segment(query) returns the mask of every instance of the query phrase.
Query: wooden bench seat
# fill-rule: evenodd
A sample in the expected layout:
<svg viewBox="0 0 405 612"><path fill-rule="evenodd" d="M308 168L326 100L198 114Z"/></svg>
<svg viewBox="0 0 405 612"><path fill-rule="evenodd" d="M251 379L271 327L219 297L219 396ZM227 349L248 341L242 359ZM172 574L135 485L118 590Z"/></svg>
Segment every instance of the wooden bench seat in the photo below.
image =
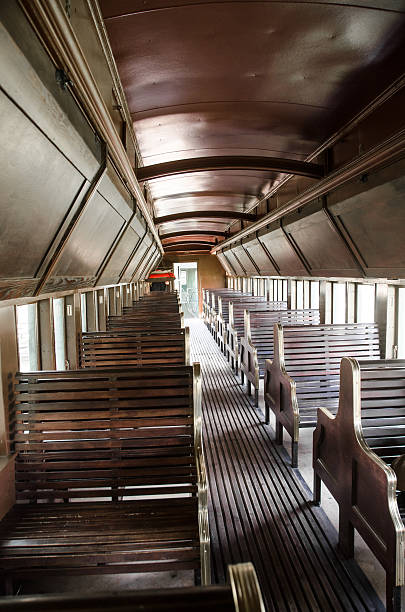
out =
<svg viewBox="0 0 405 612"><path fill-rule="evenodd" d="M264 391L266 422L269 422L269 409L274 412L276 419L276 427L277 443L282 444L284 427L292 440L292 465L296 468L298 460L299 427L315 427L318 407L325 406L333 411L337 410L339 391L339 371L341 358L345 356L353 356L359 359L380 359L378 324L354 323L351 324L334 324L301 326L297 325L287 327L277 323L274 327L274 360L266 360Z"/></svg>
<svg viewBox="0 0 405 612"><path fill-rule="evenodd" d="M170 366L155 368L103 368L58 372L34 372L16 375L15 398L10 411L11 443L16 453L15 468L16 504L0 523L0 572L7 581L39 573L49 574L110 573L156 571L184 568L199 571L203 558L203 581L209 582L208 533L205 473L202 455L200 377L198 363L193 366Z"/></svg>
<svg viewBox="0 0 405 612"><path fill-rule="evenodd" d="M246 379L248 395L251 395L251 386L254 390L255 405L258 407L259 380L264 377L265 365L265 359L273 359L274 347L274 323L278 322L287 325L314 325L319 324L319 310L313 309L294 310L280 309L274 311L268 310L244 310L244 321L243 334L240 338L239 352L240 356L240 370L242 385Z"/></svg>
<svg viewBox="0 0 405 612"><path fill-rule="evenodd" d="M405 509L404 498L397 498L395 473L390 466L395 458L405 454L405 360L380 360L360 362L352 358L343 358L341 364L339 406L336 416L323 407L318 409L318 420L313 439L314 499L319 504L321 495L321 481L323 481L339 505L339 544L346 557L351 558L354 553L354 528L358 532L385 569L386 577L387 610L399 612L401 608L401 588L405 583Z"/></svg>
<svg viewBox="0 0 405 612"><path fill-rule="evenodd" d="M118 592L69 593L40 595L34 595L0 598L0 612L54 612L58 610L80 612L149 612L184 611L205 612L209 609L221 612L264 612L265 608L255 570L252 564L248 562L228 566L228 584L209 586L122 591Z"/></svg>
<svg viewBox="0 0 405 612"><path fill-rule="evenodd" d="M189 328L179 330L152 332L141 332L123 331L93 332L81 333L79 339L79 345L80 367L137 366L178 365L189 365Z"/></svg>

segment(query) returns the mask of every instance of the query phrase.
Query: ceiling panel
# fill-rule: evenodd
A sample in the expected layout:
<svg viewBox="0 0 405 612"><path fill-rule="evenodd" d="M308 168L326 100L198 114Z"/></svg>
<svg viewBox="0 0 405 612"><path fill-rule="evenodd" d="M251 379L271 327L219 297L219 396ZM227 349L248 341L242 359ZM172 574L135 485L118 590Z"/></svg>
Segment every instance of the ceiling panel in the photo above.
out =
<svg viewBox="0 0 405 612"><path fill-rule="evenodd" d="M174 160L214 155L257 155L303 159L403 71L400 47L404 38L405 20L405 1L392 2L253 2L157 1L101 0L102 9L145 165ZM252 205L255 197L267 192L280 175L247 171L215 171L170 177L150 182L152 198L175 198L157 203L158 214L207 208L243 210ZM198 196L176 201L176 194L211 192L232 192L235 196L202 199ZM190 227L199 228L200 221L191 223ZM175 222L174 229L183 225Z"/></svg>

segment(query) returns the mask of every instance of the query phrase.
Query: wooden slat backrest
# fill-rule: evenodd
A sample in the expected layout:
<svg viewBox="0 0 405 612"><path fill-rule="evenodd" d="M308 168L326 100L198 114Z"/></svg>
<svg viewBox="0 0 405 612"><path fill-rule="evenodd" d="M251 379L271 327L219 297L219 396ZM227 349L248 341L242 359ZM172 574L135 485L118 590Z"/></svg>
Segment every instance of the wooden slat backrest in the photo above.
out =
<svg viewBox="0 0 405 612"><path fill-rule="evenodd" d="M296 394L300 408L302 425L307 418L310 424L316 418L316 408L320 405L324 405L337 408L339 393L339 374L341 358L349 356L361 359L380 359L378 324L372 324L334 324L314 326L299 326L283 327L284 364L287 372L295 381L296 389ZM309 412L305 416L303 411L304 407Z"/></svg>
<svg viewBox="0 0 405 612"><path fill-rule="evenodd" d="M123 496L127 498L140 495L170 495L180 492L196 492L193 422L193 368L184 366L167 366L156 368L98 369L63 372L35 372L17 375L15 402L10 416L11 438L17 452L16 465L16 487L17 501L99 499L116 500Z"/></svg>
<svg viewBox="0 0 405 612"><path fill-rule="evenodd" d="M260 298L260 301L255 301L245 300L235 301L231 299L222 304L222 314L220 317L220 327L222 324L222 334L225 344L229 342L228 335L235 335L232 341L233 345L236 341L235 332L237 335L238 340L243 333L244 323L244 312L246 308L250 312L254 312L257 310L263 311L283 310L287 307L287 302L271 302L267 301L263 298Z"/></svg>
<svg viewBox="0 0 405 612"><path fill-rule="evenodd" d="M350 356L360 359L380 358L378 325L374 323L354 323L352 324L335 324L303 326L283 326L284 364L289 375L298 383L307 376L315 375L320 371L325 371L331 374L339 374L341 357Z"/></svg>
<svg viewBox="0 0 405 612"><path fill-rule="evenodd" d="M136 329L139 331L147 331L155 329L167 330L168 329L181 329L184 324L184 316L179 313L164 315L156 313L151 313L139 314L132 316L108 316L107 327L108 330L117 328L122 329Z"/></svg>
<svg viewBox="0 0 405 612"><path fill-rule="evenodd" d="M361 423L363 436L367 443L386 463L391 464L394 458L405 453L405 360L382 360L374 362L359 362L361 378Z"/></svg>
<svg viewBox="0 0 405 612"><path fill-rule="evenodd" d="M147 308L143 310L132 309L120 315L110 315L116 317L118 316L122 319L134 319L141 318L146 319L150 318L152 319L158 316L163 316L169 320L175 320L181 316L179 310L168 312L170 311L164 310L155 310Z"/></svg>
<svg viewBox="0 0 405 612"><path fill-rule="evenodd" d="M274 351L274 323L278 322L287 325L302 326L319 324L319 310L313 309L304 309L302 310L292 310L256 311L244 310L243 342L246 346L247 351L249 343L254 346L257 354L261 375L264 370L264 359L273 359Z"/></svg>
<svg viewBox="0 0 405 612"><path fill-rule="evenodd" d="M286 326L293 325L315 325L319 324L319 310L314 309L286 310L253 311L249 310L245 316L244 321L244 336L249 339L254 343L258 345L265 343L269 343L273 346L274 334L274 323L279 322ZM270 354L268 357L271 358Z"/></svg>
<svg viewBox="0 0 405 612"><path fill-rule="evenodd" d="M266 411L266 420L268 421L270 409L274 412L278 431L277 439L281 442L284 427L292 439L292 464L296 468L298 459L299 427L315 426L317 421L317 408L322 406L335 412L338 405L339 391L340 361L344 357L349 356L364 359L376 359L380 358L378 324L372 323L311 325L303 326L283 326L277 322L274 327L274 359L266 361L264 392Z"/></svg>
<svg viewBox="0 0 405 612"><path fill-rule="evenodd" d="M173 332L148 333L116 332L90 332L80 334L79 343L80 367L128 366L149 366L178 364L185 365L187 355L186 344L188 340L188 329L183 329Z"/></svg>
<svg viewBox="0 0 405 612"><path fill-rule="evenodd" d="M280 310L286 310L287 306L287 303L283 301L267 302L266 301L252 302L250 300L240 301L229 300L228 302L223 303L223 317L227 324L229 321L229 306L231 302L233 305L233 323L235 327L241 324L243 329L244 315L244 309L249 310L249 312L255 312L257 311L264 312Z"/></svg>

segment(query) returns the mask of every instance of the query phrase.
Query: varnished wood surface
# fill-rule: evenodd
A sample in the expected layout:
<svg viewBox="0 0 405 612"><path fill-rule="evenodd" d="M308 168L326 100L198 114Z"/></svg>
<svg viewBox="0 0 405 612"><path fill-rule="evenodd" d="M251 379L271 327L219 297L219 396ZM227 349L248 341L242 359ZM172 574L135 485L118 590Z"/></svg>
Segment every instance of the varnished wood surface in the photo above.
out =
<svg viewBox="0 0 405 612"><path fill-rule="evenodd" d="M366 593L351 565L344 565L335 552L336 541L325 527L324 513L312 505L308 494L273 442L269 428L261 422L262 418L249 402L236 380L231 369L208 330L201 321L192 321L191 326L191 358L201 362L203 386L203 409L205 429L205 453L210 489L210 523L214 582L224 582L226 564L251 560L255 565L268 610L280 612L301 611L369 611L382 609L373 591Z"/></svg>
<svg viewBox="0 0 405 612"><path fill-rule="evenodd" d="M0 576L14 580L37 574L89 574L139 572L186 569L198 569L200 565L197 484L198 479L194 443L193 368L184 366L161 366L157 368L103 368L58 372L34 372L16 375L15 398L10 411L11 437L16 455L16 504L0 523Z"/></svg>
<svg viewBox="0 0 405 612"><path fill-rule="evenodd" d="M339 536L342 549L349 558L354 555L354 527L386 570L386 590L387 610L398 612L402 610L400 600L400 586L404 576L404 495L395 490L399 482L389 467L395 458L403 456L405 449L405 360L382 360L358 362L354 359L344 358L341 363L339 408L336 417L332 419L329 411L324 408L318 410L318 424L314 434L315 499L319 502L321 491L320 480L324 482L339 505Z"/></svg>
<svg viewBox="0 0 405 612"><path fill-rule="evenodd" d="M234 612L235 608L231 588L227 586L174 588L142 590L119 592L88 593L79 595L73 594L8 597L0 598L0 612L126 612L191 612L204 612L213 609L223 612Z"/></svg>
<svg viewBox="0 0 405 612"><path fill-rule="evenodd" d="M133 366L151 366L184 364L186 357L186 348L185 344L186 338L184 328L172 333L166 333L162 332L158 334L149 333L121 332L96 332L82 333L79 340L80 354L80 367Z"/></svg>
<svg viewBox="0 0 405 612"><path fill-rule="evenodd" d="M268 422L270 409L274 412L276 420L277 436L280 445L283 440L283 427L292 438L292 466L298 467L298 450L299 428L316 426L318 407L323 406L335 413L338 406L339 390L339 371L341 359L347 355L363 360L380 358L378 323L349 323L344 324L305 325L287 326L274 324L274 359L266 361L264 388L264 397L266 409L266 421Z"/></svg>

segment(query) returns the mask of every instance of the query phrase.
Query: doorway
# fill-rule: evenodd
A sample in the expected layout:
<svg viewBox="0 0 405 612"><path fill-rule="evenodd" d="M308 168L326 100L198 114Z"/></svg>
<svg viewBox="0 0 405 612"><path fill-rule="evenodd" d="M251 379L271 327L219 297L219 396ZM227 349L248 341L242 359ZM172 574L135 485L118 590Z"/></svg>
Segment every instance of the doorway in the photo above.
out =
<svg viewBox="0 0 405 612"><path fill-rule="evenodd" d="M174 263L175 287L179 294L185 319L198 317L198 309L199 305L198 300L198 285L197 262L189 262L185 263Z"/></svg>

